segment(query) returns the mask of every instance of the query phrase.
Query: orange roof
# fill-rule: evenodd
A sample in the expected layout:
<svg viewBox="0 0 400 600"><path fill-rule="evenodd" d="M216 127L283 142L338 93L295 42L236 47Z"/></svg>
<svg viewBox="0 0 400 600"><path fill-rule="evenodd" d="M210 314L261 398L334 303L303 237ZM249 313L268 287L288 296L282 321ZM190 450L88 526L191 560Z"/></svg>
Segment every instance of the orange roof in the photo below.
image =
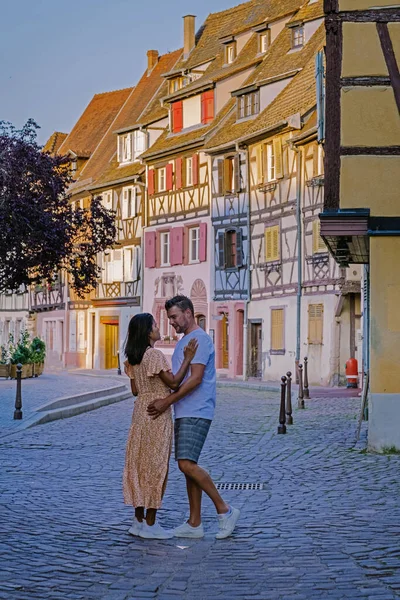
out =
<svg viewBox="0 0 400 600"><path fill-rule="evenodd" d="M126 88L120 90L97 94L93 98L73 128L71 132L66 138L59 149L59 154L66 154L70 151L74 152L78 157L89 157L94 150L107 129L113 120L128 96L131 92L133 88Z"/></svg>
<svg viewBox="0 0 400 600"><path fill-rule="evenodd" d="M53 155L57 154L60 147L68 135L67 133L54 132L47 141L43 148L43 152L47 152Z"/></svg>
<svg viewBox="0 0 400 600"><path fill-rule="evenodd" d="M292 19L293 22L301 21L306 22L320 18L323 18L324 16L323 0L319 0L314 3L306 3L296 14Z"/></svg>
<svg viewBox="0 0 400 600"><path fill-rule="evenodd" d="M181 54L181 49L161 56L156 65L149 74L146 70L137 85L131 91L123 106L114 119L98 144L90 159L82 170L75 187L79 188L79 182L86 186L89 181L91 186L97 185L97 179L102 187L109 182L121 179L122 171L114 159L117 149L117 138L115 131L130 127L134 128L140 122L140 118L147 106L160 92L162 87L164 95L166 83L162 75L167 71L173 68ZM159 119L168 115L167 110L164 108ZM153 103L158 115L160 114L158 103ZM147 118L152 117L147 112ZM136 175L136 166L133 169Z"/></svg>

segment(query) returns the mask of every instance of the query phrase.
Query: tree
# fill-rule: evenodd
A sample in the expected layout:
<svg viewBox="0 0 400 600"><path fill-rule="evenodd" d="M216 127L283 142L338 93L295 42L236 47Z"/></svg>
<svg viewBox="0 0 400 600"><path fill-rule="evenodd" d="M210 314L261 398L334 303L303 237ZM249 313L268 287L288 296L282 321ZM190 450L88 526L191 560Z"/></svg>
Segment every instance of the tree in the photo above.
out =
<svg viewBox="0 0 400 600"><path fill-rule="evenodd" d="M37 142L36 131L39 127L30 119L20 131L8 123L0 122L0 292L16 291L23 286L52 281L62 268L66 271L72 287L80 297L94 287L100 274L96 261L96 255L114 244L116 233L114 212L106 209L99 198L93 198L88 208L72 209L68 189L73 180L70 175L67 157L55 156L43 152Z"/></svg>

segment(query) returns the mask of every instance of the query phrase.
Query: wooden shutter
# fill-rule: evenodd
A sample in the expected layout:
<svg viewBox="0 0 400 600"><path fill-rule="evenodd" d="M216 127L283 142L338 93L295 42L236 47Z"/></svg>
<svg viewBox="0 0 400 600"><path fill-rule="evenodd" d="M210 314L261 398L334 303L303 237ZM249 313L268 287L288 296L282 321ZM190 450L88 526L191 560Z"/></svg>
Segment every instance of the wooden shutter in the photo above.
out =
<svg viewBox="0 0 400 600"><path fill-rule="evenodd" d="M199 182L199 155L195 153L192 157L192 184L193 186L197 186Z"/></svg>
<svg viewBox="0 0 400 600"><path fill-rule="evenodd" d="M225 268L225 232L219 232L218 235L218 263L219 267L224 268Z"/></svg>
<svg viewBox="0 0 400 600"><path fill-rule="evenodd" d="M123 281L123 253L122 249L118 249L120 250L114 250L113 255L113 269L114 281L120 282Z"/></svg>
<svg viewBox="0 0 400 600"><path fill-rule="evenodd" d="M256 153L257 175L257 183L261 185L264 181L264 174L265 170L264 159L264 149L262 144L259 144L256 148Z"/></svg>
<svg viewBox="0 0 400 600"><path fill-rule="evenodd" d="M150 195L154 195L155 191L155 170L153 169L149 169L148 172L148 194Z"/></svg>
<svg viewBox="0 0 400 600"><path fill-rule="evenodd" d="M202 262L206 261L207 255L207 224L205 223L201 223L199 229L199 260Z"/></svg>
<svg viewBox="0 0 400 600"><path fill-rule="evenodd" d="M181 265L183 262L183 237L184 227L174 227L170 232L170 262L171 266L177 265Z"/></svg>
<svg viewBox="0 0 400 600"><path fill-rule="evenodd" d="M128 208L129 192L128 188L124 188L123 191L122 196L123 194L122 203L122 219L124 219L128 218Z"/></svg>
<svg viewBox="0 0 400 600"><path fill-rule="evenodd" d="M224 161L224 193L228 193L234 191L232 190L233 186L233 159L231 158L226 158Z"/></svg>
<svg viewBox="0 0 400 600"><path fill-rule="evenodd" d="M170 192L173 188L173 167L172 163L168 163L166 166L166 190Z"/></svg>
<svg viewBox="0 0 400 600"><path fill-rule="evenodd" d="M236 233L236 266L238 267L242 267L243 265L243 241L242 230L238 229Z"/></svg>
<svg viewBox="0 0 400 600"><path fill-rule="evenodd" d="M323 315L324 311L323 304L309 304L308 309L308 344L323 344Z"/></svg>
<svg viewBox="0 0 400 600"><path fill-rule="evenodd" d="M240 162L240 156L238 153L234 158L234 191L238 193L241 189L241 183Z"/></svg>
<svg viewBox="0 0 400 600"><path fill-rule="evenodd" d="M320 252L328 251L327 250L326 245L321 237L320 232L320 221L321 220L317 219L312 222L313 229L312 235L313 241L313 254Z"/></svg>
<svg viewBox="0 0 400 600"><path fill-rule="evenodd" d="M279 260L280 256L279 231L279 226L275 226L266 228L265 233L265 258L266 262Z"/></svg>
<svg viewBox="0 0 400 600"><path fill-rule="evenodd" d="M273 146L275 165L275 179L283 178L284 175L283 170L282 144L280 136L279 138L274 138L273 142Z"/></svg>
<svg viewBox="0 0 400 600"><path fill-rule="evenodd" d="M145 254L145 267L150 268L154 268L156 265L156 232L145 232L145 246L144 250Z"/></svg>
<svg viewBox="0 0 400 600"><path fill-rule="evenodd" d="M271 309L271 350L276 351L284 351L284 309Z"/></svg>
<svg viewBox="0 0 400 600"><path fill-rule="evenodd" d="M218 159L217 161L218 175L218 186L217 190L219 195L225 194L224 193L224 160L222 159Z"/></svg>
<svg viewBox="0 0 400 600"><path fill-rule="evenodd" d="M182 182L182 167L183 163L182 158L177 158L175 161L175 181L176 189L180 189L183 187Z"/></svg>
<svg viewBox="0 0 400 600"><path fill-rule="evenodd" d="M214 90L210 90L203 93L201 99L201 113L202 124L209 124L214 118Z"/></svg>
<svg viewBox="0 0 400 600"><path fill-rule="evenodd" d="M279 260L280 256L279 232L279 226L274 226L272 229L272 248L273 260Z"/></svg>
<svg viewBox="0 0 400 600"><path fill-rule="evenodd" d="M128 282L132 281L133 249L131 248L125 248L124 251L124 282Z"/></svg>
<svg viewBox="0 0 400 600"><path fill-rule="evenodd" d="M173 133L177 133L181 131L183 127L183 103L182 101L178 101L172 104L172 129Z"/></svg>

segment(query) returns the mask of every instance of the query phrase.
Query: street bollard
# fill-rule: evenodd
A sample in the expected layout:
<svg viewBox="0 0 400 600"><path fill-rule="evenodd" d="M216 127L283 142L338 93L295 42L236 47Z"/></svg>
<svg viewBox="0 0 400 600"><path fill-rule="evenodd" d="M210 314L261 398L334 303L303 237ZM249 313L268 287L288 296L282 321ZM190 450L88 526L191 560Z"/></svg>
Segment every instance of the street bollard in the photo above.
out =
<svg viewBox="0 0 400 600"><path fill-rule="evenodd" d="M289 370L287 373L287 378L286 399L286 414L287 418L286 420L288 425L292 425L293 423L292 411L291 390L291 384L292 380L291 378L292 374Z"/></svg>
<svg viewBox="0 0 400 600"><path fill-rule="evenodd" d="M120 358L120 354L118 350L117 355L118 361L118 365L117 374L120 375L121 375L121 371Z"/></svg>
<svg viewBox="0 0 400 600"><path fill-rule="evenodd" d="M305 407L304 399L303 382L303 366L300 364L298 368L299 378L298 399L298 408L300 409L304 409Z"/></svg>
<svg viewBox="0 0 400 600"><path fill-rule="evenodd" d="M22 364L18 363L17 365L16 374L17 378L16 383L16 398L15 403L14 420L21 420L23 416L22 409L21 385Z"/></svg>
<svg viewBox="0 0 400 600"><path fill-rule="evenodd" d="M304 399L310 399L309 391L308 374L308 359L306 356L304 359Z"/></svg>
<svg viewBox="0 0 400 600"><path fill-rule="evenodd" d="M279 421L280 425L278 427L278 434L286 434L285 415L285 407L286 385L286 377L282 375L281 380L281 395L280 410Z"/></svg>

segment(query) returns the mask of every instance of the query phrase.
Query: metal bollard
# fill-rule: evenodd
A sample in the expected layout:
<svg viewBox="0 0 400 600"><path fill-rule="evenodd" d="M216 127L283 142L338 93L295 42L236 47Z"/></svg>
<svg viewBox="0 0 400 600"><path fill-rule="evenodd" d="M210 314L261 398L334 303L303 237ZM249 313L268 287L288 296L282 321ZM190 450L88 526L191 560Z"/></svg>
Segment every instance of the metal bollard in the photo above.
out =
<svg viewBox="0 0 400 600"><path fill-rule="evenodd" d="M17 378L16 383L16 398L15 403L14 420L21 420L23 416L22 409L21 385L22 368L22 364L18 363L16 371Z"/></svg>
<svg viewBox="0 0 400 600"><path fill-rule="evenodd" d="M291 390L291 384L292 380L291 377L292 375L290 371L288 371L287 374L286 400L286 414L287 418L286 420L288 425L292 425L293 423L292 411Z"/></svg>
<svg viewBox="0 0 400 600"><path fill-rule="evenodd" d="M298 408L300 409L304 409L305 407L304 399L303 382L303 366L300 364L298 368L299 378L298 400Z"/></svg>
<svg viewBox="0 0 400 600"><path fill-rule="evenodd" d="M304 399L310 399L309 391L308 372L308 359L306 356L304 359Z"/></svg>
<svg viewBox="0 0 400 600"><path fill-rule="evenodd" d="M286 429L285 420L286 422L285 413L285 407L286 385L286 377L282 375L281 380L281 397L280 410L279 421L280 425L278 427L278 434L286 434Z"/></svg>

